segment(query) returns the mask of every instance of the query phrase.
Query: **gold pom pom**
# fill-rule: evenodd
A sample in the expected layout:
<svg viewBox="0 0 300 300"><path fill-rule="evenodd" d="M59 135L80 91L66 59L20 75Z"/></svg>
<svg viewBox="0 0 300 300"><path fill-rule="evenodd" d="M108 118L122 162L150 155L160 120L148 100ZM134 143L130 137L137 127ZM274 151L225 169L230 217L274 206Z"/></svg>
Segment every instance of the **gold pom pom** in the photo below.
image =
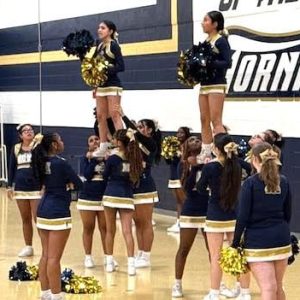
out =
<svg viewBox="0 0 300 300"><path fill-rule="evenodd" d="M37 280L38 278L38 266L32 265L34 266L28 265L27 268L27 270L30 275L30 280Z"/></svg>
<svg viewBox="0 0 300 300"><path fill-rule="evenodd" d="M180 83L189 87L193 87L198 84L188 73L187 68L187 61L189 60L188 56L188 52L189 50L184 51L186 52L181 51L177 65L177 78Z"/></svg>
<svg viewBox="0 0 300 300"><path fill-rule="evenodd" d="M82 276L74 275L71 279L68 285L64 286L67 293L81 294L91 294L98 293L102 291L102 287L100 285L98 280L97 280L93 277Z"/></svg>
<svg viewBox="0 0 300 300"><path fill-rule="evenodd" d="M162 149L161 156L165 158L166 159L172 159L179 156L179 151L180 143L177 137L175 136L168 136L166 137L165 137L162 143Z"/></svg>
<svg viewBox="0 0 300 300"><path fill-rule="evenodd" d="M107 73L109 62L103 57L97 57L93 58L84 58L81 64L81 75L86 84L92 87L97 87L102 85L106 82L107 78Z"/></svg>
<svg viewBox="0 0 300 300"><path fill-rule="evenodd" d="M248 271L246 258L245 258L243 249L242 248L238 248L226 247L228 248L223 247L222 251L221 249L221 254L219 262L222 269L225 273L228 273L235 276L238 276L247 272Z"/></svg>

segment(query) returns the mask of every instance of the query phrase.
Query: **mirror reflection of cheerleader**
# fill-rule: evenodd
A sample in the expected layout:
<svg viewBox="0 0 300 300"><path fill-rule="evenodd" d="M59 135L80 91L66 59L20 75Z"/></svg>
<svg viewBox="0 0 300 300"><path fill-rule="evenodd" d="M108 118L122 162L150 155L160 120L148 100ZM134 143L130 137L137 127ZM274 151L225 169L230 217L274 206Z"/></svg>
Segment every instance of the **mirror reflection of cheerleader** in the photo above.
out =
<svg viewBox="0 0 300 300"><path fill-rule="evenodd" d="M213 60L206 66L208 75L206 79L201 82L199 100L199 104L201 121L202 151L198 158L200 163L201 162L211 159L211 146L213 134L217 134L225 131L222 121L223 108L226 90L226 74L227 70L231 65L231 51L224 28L224 18L221 12L217 11L210 11L205 16L202 22L203 31L208 34L207 40L211 45L213 53Z"/></svg>
<svg viewBox="0 0 300 300"><path fill-rule="evenodd" d="M96 99L96 110L100 136L100 148L93 154L96 156L104 157L109 145L107 138L108 132L107 121L108 115L113 119L114 126L117 130L122 128L122 122L119 114L114 111L114 105L120 105L122 92L123 88L120 80L118 76L118 72L123 72L125 69L123 58L120 47L117 40L117 29L115 24L108 20L104 20L99 24L98 33L101 42L97 47L94 56L100 56L105 58L109 62L108 71L108 78L104 85L97 87L94 92L94 95Z"/></svg>
<svg viewBox="0 0 300 300"><path fill-rule="evenodd" d="M196 156L201 152L201 140L194 136L190 136L184 144L181 161L179 166L182 185L186 194L186 199L183 205L180 218L180 242L175 261L175 282L172 288L172 297L183 297L182 286L182 279L187 257L193 244L199 228L201 229L203 234L207 249L208 249L206 237L204 230L209 194L207 190L201 195L199 195L196 189L196 183L200 176L203 165L198 165L197 163Z"/></svg>
<svg viewBox="0 0 300 300"><path fill-rule="evenodd" d="M34 131L32 125L28 124L21 124L17 128L21 142L14 145L10 158L8 176L8 194L9 198L16 198L18 207L21 216L23 229L23 235L26 246L19 252L18 256L21 257L32 256L34 253L32 245L33 233L32 219L36 223L36 213L38 201L41 197L41 187L38 181L34 178L31 164L32 154L32 150L35 145L34 140Z"/></svg>
<svg viewBox="0 0 300 300"><path fill-rule="evenodd" d="M167 229L168 232L179 233L180 229L179 224L179 220L181 212L185 197L185 195L180 182L180 177L178 174L178 165L180 161L182 149L180 149L178 155L174 157L171 159L166 159L166 163L169 165L170 169L170 177L168 183L168 188L171 189L176 200L177 219L175 224L174 224ZM190 129L184 126L179 128L176 135L180 143L180 147L182 147L183 143L191 136Z"/></svg>
<svg viewBox="0 0 300 300"><path fill-rule="evenodd" d="M33 151L33 157L32 162L34 173L44 187L44 193L38 206L37 213L37 226L42 246L42 255L39 264L39 278L41 286L41 300L63 300L64 296L61 292L61 268L60 261L72 227L72 220L70 211L71 195L69 188L71 186L78 191L82 186L82 182L66 160L58 156L64 149L64 144L60 136L56 133L46 133L41 142Z"/></svg>
<svg viewBox="0 0 300 300"><path fill-rule="evenodd" d="M133 133L124 129L116 131L113 137L113 141L118 150L109 156L105 164L105 169L103 175L104 179L107 180L107 185L103 197L103 203L106 222L106 250L107 254L106 267L106 272L111 272L115 271L115 265L113 257L113 249L116 230L116 213L119 212L122 228L123 236L126 244L128 260L128 275L135 275L134 242L132 231L132 222L134 209L133 187L138 184L143 170L142 158L138 144L134 139Z"/></svg>

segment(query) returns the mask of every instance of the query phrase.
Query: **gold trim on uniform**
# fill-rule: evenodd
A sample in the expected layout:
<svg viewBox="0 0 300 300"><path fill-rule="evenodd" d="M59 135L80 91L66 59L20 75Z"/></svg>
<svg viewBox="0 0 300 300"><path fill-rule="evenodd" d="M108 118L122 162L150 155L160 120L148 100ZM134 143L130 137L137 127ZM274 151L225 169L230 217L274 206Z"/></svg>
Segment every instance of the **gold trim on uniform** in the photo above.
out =
<svg viewBox="0 0 300 300"><path fill-rule="evenodd" d="M24 200L31 199L29 200L40 199L41 197L41 191L14 191L14 198L17 200Z"/></svg>
<svg viewBox="0 0 300 300"><path fill-rule="evenodd" d="M105 43L103 45L103 50L104 48L106 53L110 58L115 59L115 55L111 52L111 45L112 41L109 41L111 42Z"/></svg>
<svg viewBox="0 0 300 300"><path fill-rule="evenodd" d="M158 193L157 191L153 191L155 192L141 193L135 194L133 195L134 199L134 203L135 205L144 204L156 203L159 202Z"/></svg>
<svg viewBox="0 0 300 300"><path fill-rule="evenodd" d="M192 216L180 216L180 228L203 228L205 227L205 223L206 217L204 216L198 216L200 217Z"/></svg>
<svg viewBox="0 0 300 300"><path fill-rule="evenodd" d="M168 184L168 188L173 189L177 188L181 188L182 187L181 183L179 179L173 180L169 179Z"/></svg>
<svg viewBox="0 0 300 300"><path fill-rule="evenodd" d="M133 198L126 198L110 196L103 196L102 203L103 206L106 207L104 206L115 208L121 208L130 209L134 210L134 202Z"/></svg>
<svg viewBox="0 0 300 300"><path fill-rule="evenodd" d="M17 169L31 168L31 165L29 164L21 164L17 166Z"/></svg>
<svg viewBox="0 0 300 300"><path fill-rule="evenodd" d="M79 198L77 202L77 209L80 210L100 211L103 211L104 209L102 203L102 201L93 201Z"/></svg>
<svg viewBox="0 0 300 300"><path fill-rule="evenodd" d="M214 232L218 233L229 232L234 232L236 223L236 220L223 221L207 220L206 218L205 231L208 232Z"/></svg>
<svg viewBox="0 0 300 300"><path fill-rule="evenodd" d="M287 246L273 248L265 249L244 249L245 256L248 262L271 261L276 260L280 260L285 259L291 256L292 254L291 249L291 245L287 245Z"/></svg>
<svg viewBox="0 0 300 300"><path fill-rule="evenodd" d="M215 85L211 85L201 86L200 89L200 95L207 95L213 93L218 93L225 94L226 92L226 84L217 84Z"/></svg>
<svg viewBox="0 0 300 300"><path fill-rule="evenodd" d="M70 217L62 218L50 219L37 217L37 228L41 229L50 230L62 230L71 229L72 227L72 218Z"/></svg>
<svg viewBox="0 0 300 300"><path fill-rule="evenodd" d="M103 181L104 180L102 175L97 175L93 176L94 177L90 180L93 181Z"/></svg>
<svg viewBox="0 0 300 300"><path fill-rule="evenodd" d="M96 90L96 96L104 97L105 96L121 96L122 94L123 88L115 86L110 86L112 87L98 87Z"/></svg>

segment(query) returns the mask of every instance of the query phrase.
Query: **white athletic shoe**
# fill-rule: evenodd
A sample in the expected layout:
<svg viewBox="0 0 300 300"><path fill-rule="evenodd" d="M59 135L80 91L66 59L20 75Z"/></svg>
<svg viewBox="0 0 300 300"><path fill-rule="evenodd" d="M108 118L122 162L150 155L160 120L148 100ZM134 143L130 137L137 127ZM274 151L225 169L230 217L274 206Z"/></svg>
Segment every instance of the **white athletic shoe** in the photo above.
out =
<svg viewBox="0 0 300 300"><path fill-rule="evenodd" d="M133 276L136 275L135 260L135 258L133 257L128 257L128 274L129 276Z"/></svg>
<svg viewBox="0 0 300 300"><path fill-rule="evenodd" d="M117 268L119 265L117 261L113 258L114 267ZM107 262L107 260L106 256L104 256L103 261L104 266L106 266Z"/></svg>
<svg viewBox="0 0 300 300"><path fill-rule="evenodd" d="M84 264L86 268L91 268L95 267L95 266L92 256L86 256L84 260Z"/></svg>
<svg viewBox="0 0 300 300"><path fill-rule="evenodd" d="M219 295L217 295L209 293L210 294L208 294L202 299L205 300L219 300Z"/></svg>
<svg viewBox="0 0 300 300"><path fill-rule="evenodd" d="M241 294L235 299L238 300L251 300L251 295L249 294Z"/></svg>
<svg viewBox="0 0 300 300"><path fill-rule="evenodd" d="M167 232L178 233L180 232L180 227L179 222L177 222L171 226L168 228L167 227Z"/></svg>
<svg viewBox="0 0 300 300"><path fill-rule="evenodd" d="M33 247L31 246L25 246L25 247L21 249L21 250L18 254L19 257L29 257L34 255Z"/></svg>
<svg viewBox="0 0 300 300"><path fill-rule="evenodd" d="M225 296L227 298L235 298L239 295L240 291L239 289L231 289L227 287L224 283L221 283L220 288L220 295Z"/></svg>
<svg viewBox="0 0 300 300"><path fill-rule="evenodd" d="M106 271L107 273L111 273L115 271L115 266L113 261L109 262L107 262L106 267Z"/></svg>
<svg viewBox="0 0 300 300"><path fill-rule="evenodd" d="M152 219L152 226L156 226L156 224L155 220Z"/></svg>
<svg viewBox="0 0 300 300"><path fill-rule="evenodd" d="M110 145L110 143L106 142L102 143L100 143L100 147L97 148L92 154L93 158L94 157L102 158L105 157L107 152Z"/></svg>
<svg viewBox="0 0 300 300"><path fill-rule="evenodd" d="M177 283L175 283L172 287L172 298L181 298L183 297L182 286L181 284Z"/></svg>
<svg viewBox="0 0 300 300"><path fill-rule="evenodd" d="M41 295L40 299L43 300L51 300L51 290L49 289L50 290L42 291L41 290Z"/></svg>
<svg viewBox="0 0 300 300"><path fill-rule="evenodd" d="M151 264L150 259L145 258L145 257L142 256L136 259L135 260L135 268L146 268L151 266Z"/></svg>

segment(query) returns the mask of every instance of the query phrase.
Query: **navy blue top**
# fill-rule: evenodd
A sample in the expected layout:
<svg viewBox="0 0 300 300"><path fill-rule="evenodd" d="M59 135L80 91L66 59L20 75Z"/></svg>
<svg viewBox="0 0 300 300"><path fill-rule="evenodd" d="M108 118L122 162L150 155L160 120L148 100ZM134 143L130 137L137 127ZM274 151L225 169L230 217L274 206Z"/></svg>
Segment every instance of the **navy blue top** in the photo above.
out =
<svg viewBox="0 0 300 300"><path fill-rule="evenodd" d="M100 43L96 48L94 55L95 58L97 55L102 56L109 62L108 74L108 78L106 82L101 86L99 87L108 87L113 86L122 87L121 81L120 80L117 74L118 72L122 72L126 69L125 68L123 57L121 51L121 49L119 45L115 40L112 40L108 43Z"/></svg>
<svg viewBox="0 0 300 300"><path fill-rule="evenodd" d="M132 183L130 180L129 174L130 166L129 162L122 158L120 154L112 154L107 160L105 164L105 169L103 173L104 180L107 180L107 185L103 196L118 197L129 198L133 198L133 190Z"/></svg>
<svg viewBox="0 0 300 300"><path fill-rule="evenodd" d="M203 191L199 193L196 188L196 185L198 174L200 174L203 167L203 164L197 165L192 167L184 185L184 189L186 196L183 206L182 210L181 215L196 216L206 216L207 212L208 203L209 195L208 190ZM179 166L183 164L180 162Z"/></svg>
<svg viewBox="0 0 300 300"><path fill-rule="evenodd" d="M290 244L290 234L288 224L291 218L291 194L289 184L287 178L281 174L280 179L280 184L281 192L278 194L266 194L264 182L259 178L259 174L256 174L248 178L247 178L242 187L240 195L239 209L233 243L234 248L235 247L239 246L242 234L245 232L244 239L244 247L254 249L281 247Z"/></svg>
<svg viewBox="0 0 300 300"><path fill-rule="evenodd" d="M26 151L22 150L22 146L20 142L19 144L15 144L11 152L9 164L8 177L8 187L12 187L13 183L15 184L14 189L17 191L37 191L41 190L41 186L38 180L34 177L33 170L31 166L32 158L32 151Z"/></svg>
<svg viewBox="0 0 300 300"><path fill-rule="evenodd" d="M226 84L226 75L227 69L231 67L231 51L230 46L227 39L223 36L220 35L214 43L214 46L212 42L211 41L213 52L216 54L213 56L213 60L211 64L207 66L208 74L208 79L201 82L201 85L209 85L222 84Z"/></svg>
<svg viewBox="0 0 300 300"><path fill-rule="evenodd" d="M86 180L83 184L83 187L79 194L79 198L89 200L99 201L101 200L106 187L106 182L103 178L103 173L105 168L105 164L103 160L99 161L99 160L95 158L89 159L85 156L82 156L80 164L80 174L83 175Z"/></svg>
<svg viewBox="0 0 300 300"><path fill-rule="evenodd" d="M79 190L82 186L82 181L77 175L67 161L59 156L47 157L46 168L46 173L44 181L45 191L39 204L37 211L37 216L43 218L62 218L70 216L70 210L69 208L71 200L71 196L70 191L67 190L67 184L73 183L75 189Z"/></svg>
<svg viewBox="0 0 300 300"><path fill-rule="evenodd" d="M213 160L203 166L201 177L197 183L197 189L201 197L206 191L208 187L211 192L211 196L208 203L207 220L223 221L234 220L236 219L236 214L235 209L225 211L221 206L220 201L220 196L221 176L223 171L223 167L219 161Z"/></svg>

